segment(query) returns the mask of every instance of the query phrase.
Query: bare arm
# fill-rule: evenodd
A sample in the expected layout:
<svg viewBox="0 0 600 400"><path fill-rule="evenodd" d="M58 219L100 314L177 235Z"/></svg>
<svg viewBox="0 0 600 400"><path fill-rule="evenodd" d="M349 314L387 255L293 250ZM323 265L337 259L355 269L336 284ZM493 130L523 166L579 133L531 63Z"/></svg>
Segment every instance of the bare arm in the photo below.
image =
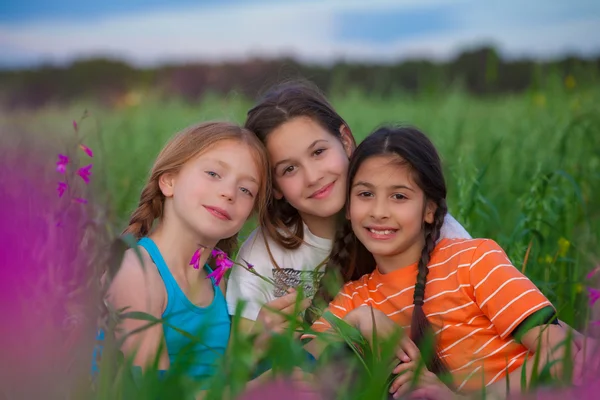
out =
<svg viewBox="0 0 600 400"><path fill-rule="evenodd" d="M573 343L564 343L568 336L566 329L557 325L549 325L547 326L538 326L531 329L523 335L522 344L533 354L525 365L518 368L509 374L510 381L510 385L508 389L510 393L520 393L521 389L521 376L524 368L528 384L530 381L533 373L535 354L539 349L539 354L538 371L542 370L544 366L554 361L559 361L552 365L549 372L554 376L562 377L563 369L563 361L566 351L566 345L571 346L571 355L577 353ZM496 398L505 398L507 395L506 378L488 386L487 392L491 394Z"/></svg>
<svg viewBox="0 0 600 400"><path fill-rule="evenodd" d="M116 310L126 308L125 313L134 311L147 313L160 320L166 303L166 292L163 282L146 253L143 250L145 269L141 264L137 256L132 250L127 250L120 269L111 283L108 293L108 300ZM135 319L125 318L120 323L117 329L117 340L126 337L121 347L125 357L133 356L133 365L144 368L154 362L155 358L159 356L158 369L165 370L169 368L169 362L168 353L165 345L162 324L157 324L142 330L149 322ZM160 354L157 354L161 345ZM136 329L141 331L135 333Z"/></svg>

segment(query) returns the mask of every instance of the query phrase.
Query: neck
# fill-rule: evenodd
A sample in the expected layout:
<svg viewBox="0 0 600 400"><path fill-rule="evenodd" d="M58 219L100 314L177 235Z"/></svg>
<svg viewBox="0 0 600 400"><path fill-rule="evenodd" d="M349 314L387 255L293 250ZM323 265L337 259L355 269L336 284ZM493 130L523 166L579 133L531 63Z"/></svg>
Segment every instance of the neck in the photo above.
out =
<svg viewBox="0 0 600 400"><path fill-rule="evenodd" d="M336 227L336 215L329 217L325 217L325 218L307 214L303 213L300 213L303 223L307 226L311 233L320 238L329 239L333 240L335 235Z"/></svg>
<svg viewBox="0 0 600 400"><path fill-rule="evenodd" d="M202 266L206 263L210 255L212 248L217 245L214 241L210 242L206 242L197 234L174 223L165 217L159 224L150 237L157 245L166 263L174 274L197 275L197 271L192 268L189 264L194 252L202 245L209 247L203 249L198 263Z"/></svg>
<svg viewBox="0 0 600 400"><path fill-rule="evenodd" d="M420 260L425 241L424 237L420 236L416 240L398 253L387 255L381 255L373 254L378 269L383 275L406 267L414 264Z"/></svg>

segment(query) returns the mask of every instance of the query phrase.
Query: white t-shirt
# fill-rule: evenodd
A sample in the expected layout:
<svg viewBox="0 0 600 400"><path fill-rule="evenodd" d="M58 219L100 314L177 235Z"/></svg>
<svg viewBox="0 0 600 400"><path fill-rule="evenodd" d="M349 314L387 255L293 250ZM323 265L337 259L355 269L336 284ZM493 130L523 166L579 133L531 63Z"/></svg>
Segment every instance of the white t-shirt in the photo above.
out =
<svg viewBox="0 0 600 400"><path fill-rule="evenodd" d="M327 258L333 245L332 240L316 237L304 224L304 243L296 249L292 250L285 249L268 236L267 239L271 253L279 268L273 264L267 249L262 231L258 228L253 231L241 247L236 260L243 264L245 260L254 266L254 270L262 276L273 280L277 283L285 283L285 287L296 287L302 283L305 296L312 297L319 282L324 272L324 265L315 272L315 268ZM245 319L256 320L261 307L266 303L284 294L282 289L261 279L242 267L234 266L231 272L227 286L226 297L230 315L234 315L238 301L243 299L246 303L241 314ZM448 213L441 230L440 240L444 238L471 238L468 232Z"/></svg>

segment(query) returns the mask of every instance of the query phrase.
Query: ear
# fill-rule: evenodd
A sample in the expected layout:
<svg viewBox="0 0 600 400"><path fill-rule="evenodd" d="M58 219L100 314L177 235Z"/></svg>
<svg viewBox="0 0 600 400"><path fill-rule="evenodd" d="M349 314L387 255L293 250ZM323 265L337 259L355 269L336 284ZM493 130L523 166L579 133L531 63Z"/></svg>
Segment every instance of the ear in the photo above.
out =
<svg viewBox="0 0 600 400"><path fill-rule="evenodd" d="M284 197L283 196L282 192L278 189L274 187L272 188L273 192L272 192L275 199L280 200Z"/></svg>
<svg viewBox="0 0 600 400"><path fill-rule="evenodd" d="M430 200L427 203L425 211L424 221L429 224L433 224L434 222L435 217L435 213L437 210L437 204Z"/></svg>
<svg viewBox="0 0 600 400"><path fill-rule="evenodd" d="M175 175L171 173L165 173L160 176L158 180L159 187L161 191L165 197L172 197L174 193L175 177Z"/></svg>
<svg viewBox="0 0 600 400"><path fill-rule="evenodd" d="M356 147L356 143L354 138L350 129L346 124L342 124L339 129L343 146L345 151L348 158L350 158L353 152Z"/></svg>

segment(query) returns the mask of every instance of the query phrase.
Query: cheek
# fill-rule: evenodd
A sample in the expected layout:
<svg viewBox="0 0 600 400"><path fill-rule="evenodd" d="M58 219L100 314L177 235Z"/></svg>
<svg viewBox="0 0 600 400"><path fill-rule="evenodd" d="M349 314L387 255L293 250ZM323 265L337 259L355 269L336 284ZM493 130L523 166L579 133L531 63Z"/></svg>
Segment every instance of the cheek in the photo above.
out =
<svg viewBox="0 0 600 400"><path fill-rule="evenodd" d="M339 174L344 180L348 171L349 161L345 154L345 153L336 150L334 154L332 154L327 160L329 172L330 171L337 174Z"/></svg>
<svg viewBox="0 0 600 400"><path fill-rule="evenodd" d="M245 194L243 199L237 203L238 205L238 210L239 214L244 221L249 217L253 210L255 205L255 200L256 199L247 197L246 198Z"/></svg>
<svg viewBox="0 0 600 400"><path fill-rule="evenodd" d="M298 172L293 177L281 178L276 180L276 184L278 188L286 199L290 200L295 198L299 196L302 190L303 186L302 182L302 178Z"/></svg>
<svg viewBox="0 0 600 400"><path fill-rule="evenodd" d="M350 204L349 209L348 216L352 224L356 222L358 222L363 218L366 211L366 209L365 204L364 204L359 201L351 201Z"/></svg>

